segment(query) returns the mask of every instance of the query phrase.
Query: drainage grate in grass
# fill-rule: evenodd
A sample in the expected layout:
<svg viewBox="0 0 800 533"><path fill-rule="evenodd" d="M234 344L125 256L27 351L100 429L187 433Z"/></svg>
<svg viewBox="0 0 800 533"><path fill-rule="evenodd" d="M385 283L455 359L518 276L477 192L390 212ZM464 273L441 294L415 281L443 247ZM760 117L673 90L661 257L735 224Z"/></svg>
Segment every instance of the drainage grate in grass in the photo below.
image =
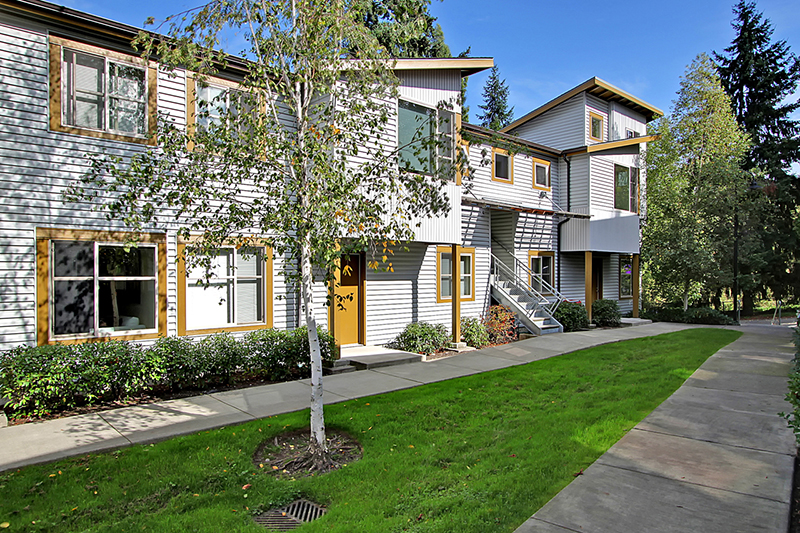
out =
<svg viewBox="0 0 800 533"><path fill-rule="evenodd" d="M254 517L256 523L270 529L278 531L289 531L295 529L304 523L312 521L317 519L324 515L326 511L323 507L307 500L298 500L279 509L270 511Z"/></svg>

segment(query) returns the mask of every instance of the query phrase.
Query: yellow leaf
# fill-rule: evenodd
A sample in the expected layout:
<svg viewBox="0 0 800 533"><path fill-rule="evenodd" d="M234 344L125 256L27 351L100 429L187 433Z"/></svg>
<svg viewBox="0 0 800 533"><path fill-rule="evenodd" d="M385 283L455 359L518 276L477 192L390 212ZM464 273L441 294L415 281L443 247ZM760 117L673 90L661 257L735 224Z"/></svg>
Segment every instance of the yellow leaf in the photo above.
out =
<svg viewBox="0 0 800 533"><path fill-rule="evenodd" d="M192 495L195 497L199 497L199 494L196 493Z"/></svg>
<svg viewBox="0 0 800 533"><path fill-rule="evenodd" d="M49 477L51 477L51 478L56 476L56 474L50 474Z"/></svg>
<svg viewBox="0 0 800 533"><path fill-rule="evenodd" d="M253 485L249 484L244 484L246 485L242 486L242 490L246 490L250 488Z"/></svg>
<svg viewBox="0 0 800 533"><path fill-rule="evenodd" d="M279 469L278 467L273 465L272 468L273 470L277 470Z"/></svg>
<svg viewBox="0 0 800 533"><path fill-rule="evenodd" d="M8 522L2 522L4 523L0 523L0 528L8 528L10 527L10 523Z"/></svg>
<svg viewBox="0 0 800 533"><path fill-rule="evenodd" d="M387 262L388 258L386 255L383 255L382 258L382 262Z"/></svg>
<svg viewBox="0 0 800 533"><path fill-rule="evenodd" d="M413 445L409 445L409 448L415 448L415 446Z"/></svg>

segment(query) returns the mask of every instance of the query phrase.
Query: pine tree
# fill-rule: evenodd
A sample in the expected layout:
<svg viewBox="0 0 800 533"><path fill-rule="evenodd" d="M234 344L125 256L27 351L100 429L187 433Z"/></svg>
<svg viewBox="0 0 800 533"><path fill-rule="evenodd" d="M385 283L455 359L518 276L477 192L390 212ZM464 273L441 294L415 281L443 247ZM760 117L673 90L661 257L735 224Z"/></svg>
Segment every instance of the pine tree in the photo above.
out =
<svg viewBox="0 0 800 533"><path fill-rule="evenodd" d="M478 107L485 112L478 116L482 126L495 130L499 130L511 123L513 116L513 107L508 108L508 96L509 90L504 80L500 78L499 74L498 67L494 66L484 87L483 94L484 104Z"/></svg>
<svg viewBox="0 0 800 533"><path fill-rule="evenodd" d="M754 293L759 289L770 288L775 298L786 297L793 287L796 296L800 288L796 264L797 258L796 251L800 245L800 235L794 226L794 214L800 202L800 180L791 174L791 163L800 162L800 121L791 118L792 113L800 108L800 101L787 102L786 98L794 94L800 80L800 60L791 52L785 40L772 42L773 24L758 11L754 2L741 0L733 9L736 19L731 23L737 34L731 45L725 49L723 54L713 53L723 86L731 98L733 110L738 122L751 137L753 146L741 166L747 171L759 169L765 173L767 185L764 189L771 201L766 213L760 213L765 222L759 230L762 247L759 253L744 259L743 270L751 280L751 290L744 289L744 313L752 310ZM760 258L760 265L747 265L749 258Z"/></svg>
<svg viewBox="0 0 800 533"><path fill-rule="evenodd" d="M462 119L461 117L462 123L469 123L469 116L470 106L466 105L467 98L468 76L463 76L461 79L461 88L460 99ZM470 57L471 47L468 47L465 51L461 52L457 57L462 58L466 58Z"/></svg>
<svg viewBox="0 0 800 533"><path fill-rule="evenodd" d="M442 58L451 56L450 50L445 42L443 30L428 10L430 0L364 0L359 15L366 27L391 57L402 58ZM355 52L351 47L351 53Z"/></svg>

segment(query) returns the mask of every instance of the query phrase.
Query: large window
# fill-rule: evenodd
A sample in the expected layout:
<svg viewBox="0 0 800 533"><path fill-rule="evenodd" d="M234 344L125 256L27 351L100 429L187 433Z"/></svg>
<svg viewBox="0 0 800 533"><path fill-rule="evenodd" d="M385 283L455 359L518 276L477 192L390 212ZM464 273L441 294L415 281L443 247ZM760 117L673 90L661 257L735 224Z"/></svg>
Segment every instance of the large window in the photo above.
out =
<svg viewBox="0 0 800 533"><path fill-rule="evenodd" d="M425 174L432 174L435 169L445 173L452 173L455 145L455 114L446 110L438 110L403 100L398 101L398 143L400 160L405 169L414 172Z"/></svg>
<svg viewBox="0 0 800 533"><path fill-rule="evenodd" d="M493 148L492 153L492 180L506 183L513 184L513 155L506 150L498 148Z"/></svg>
<svg viewBox="0 0 800 533"><path fill-rule="evenodd" d="M269 249L265 247L222 247L209 259L207 266L197 266L188 270L182 269L179 281L179 334L192 333L204 333L223 330L245 330L271 326L271 296L272 288L271 269L268 265ZM179 253L183 255L184 245L179 245Z"/></svg>
<svg viewBox="0 0 800 533"><path fill-rule="evenodd" d="M195 110L196 116L196 124L199 129L208 129L212 127L219 127L224 119L232 122L237 131L246 132L251 123L249 118L244 116L253 114L255 109L248 97L240 90L211 83L203 83L197 85L196 104Z"/></svg>
<svg viewBox="0 0 800 533"><path fill-rule="evenodd" d="M163 261L164 247L149 236L142 242L135 244L126 243L123 235L102 235L95 232L82 233L68 230L37 230L40 273L39 292L40 304L40 344L62 340L128 335L156 334L164 328L161 322L165 285ZM94 240L99 237L109 240Z"/></svg>
<svg viewBox="0 0 800 533"><path fill-rule="evenodd" d="M437 302L446 302L452 300L452 287L454 271L452 256L452 247L441 246L437 248ZM475 299L475 277L474 273L475 253L474 248L461 248L458 267L460 297L462 301L471 301Z"/></svg>
<svg viewBox="0 0 800 533"><path fill-rule="evenodd" d="M529 251L529 267L531 276L530 283L531 287L537 292L541 294L549 294L553 285L554 267L554 252L546 251Z"/></svg>
<svg viewBox="0 0 800 533"><path fill-rule="evenodd" d="M619 298L633 298L633 258L629 255L625 255L619 257Z"/></svg>
<svg viewBox="0 0 800 533"><path fill-rule="evenodd" d="M635 167L630 167L619 165L615 165L615 208L638 213L639 209L639 169Z"/></svg>
<svg viewBox="0 0 800 533"><path fill-rule="evenodd" d="M95 47L51 37L51 129L84 135L142 143L154 141L147 137L155 130L155 94L156 88L155 69L139 58L108 51Z"/></svg>

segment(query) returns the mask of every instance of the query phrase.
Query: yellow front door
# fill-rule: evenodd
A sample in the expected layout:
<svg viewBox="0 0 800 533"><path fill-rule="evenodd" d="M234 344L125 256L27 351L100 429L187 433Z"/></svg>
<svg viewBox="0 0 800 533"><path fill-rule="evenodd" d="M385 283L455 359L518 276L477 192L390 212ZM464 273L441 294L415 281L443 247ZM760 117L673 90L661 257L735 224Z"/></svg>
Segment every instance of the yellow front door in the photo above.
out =
<svg viewBox="0 0 800 533"><path fill-rule="evenodd" d="M338 282L334 290L335 297L333 303L333 331L338 345L358 344L364 342L362 329L363 303L363 284L362 259L361 255L351 255L342 258Z"/></svg>

